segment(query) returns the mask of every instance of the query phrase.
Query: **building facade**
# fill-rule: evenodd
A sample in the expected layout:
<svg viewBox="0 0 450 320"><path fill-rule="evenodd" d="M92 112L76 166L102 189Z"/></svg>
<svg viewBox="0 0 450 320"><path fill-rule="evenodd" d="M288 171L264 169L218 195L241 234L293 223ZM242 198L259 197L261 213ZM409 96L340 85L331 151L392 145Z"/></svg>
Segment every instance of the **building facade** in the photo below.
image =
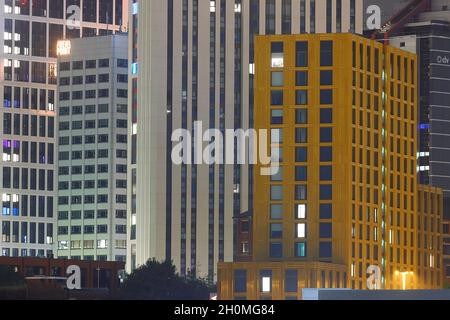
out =
<svg viewBox="0 0 450 320"><path fill-rule="evenodd" d="M0 161L0 193L2 197L2 211L0 218L2 236L0 240L1 256L45 256L54 254L54 245L56 234L56 192L57 188L56 151L56 109L57 97L56 93L57 75L56 61L58 40L92 36L112 33L126 27L128 14L127 1L117 0L102 1L92 0L46 0L24 1L2 0L0 4L0 23L4 29L0 39L3 49L1 55L0 95L4 102L0 112L0 129L3 145L3 152Z"/></svg>
<svg viewBox="0 0 450 320"><path fill-rule="evenodd" d="M252 170L243 165L174 165L171 160L172 144L171 137L173 130L182 129L193 131L194 121L202 121L204 129L216 129L222 132L226 129L253 128L254 36L260 34L347 32L362 32L362 1L352 0L335 1L293 0L259 0L176 1L170 0L166 2L156 1L139 1L139 16L138 29L146 32L139 32L138 43L139 79L137 86L137 120L136 247L136 264L141 265L150 257L173 260L181 274L194 273L215 280L217 261L232 261L235 249L238 253L241 246L236 239L236 225L234 221L243 213L251 212L253 199L252 191L253 179Z"/></svg>
<svg viewBox="0 0 450 320"><path fill-rule="evenodd" d="M72 40L65 45L70 48L70 53L59 56L58 63L58 160L58 216L57 231L58 257L75 259L92 260L125 261L127 244L126 238L127 204L128 79L128 34L117 34L116 35Z"/></svg>
<svg viewBox="0 0 450 320"><path fill-rule="evenodd" d="M107 288L111 290L111 293L116 293L119 286L119 279L123 274L124 266L123 262L88 261L53 259L46 259L27 257L0 257L0 266L10 268L10 270L14 270L26 278L36 279L43 278L68 278L67 270L71 266L79 266L81 275L81 289L92 289ZM50 293L45 291L40 294L47 295Z"/></svg>
<svg viewBox="0 0 450 320"><path fill-rule="evenodd" d="M137 210L136 200L137 188L137 125L138 95L137 87L138 83L138 28L139 6L138 0L129 1L129 10L130 14L129 25L129 59L131 66L129 73L129 93L128 97L129 115L128 124L130 129L129 134L128 163L128 211L129 215L127 225L128 229L127 262L127 270L130 271L136 269L136 218Z"/></svg>
<svg viewBox="0 0 450 320"><path fill-rule="evenodd" d="M420 189L427 192L418 193L416 170L417 78L417 62L414 54L351 34L322 35L260 36L256 38L255 105L260 106L255 112L255 129L270 129L270 149L272 155L280 155L280 162L272 164L272 176L260 175L262 165L255 166L254 193L259 195L254 204L253 223L253 262L219 263L218 290L220 299L298 299L304 286L321 288L386 289L402 288L405 281L408 288L436 288L442 285L440 258L441 254L440 243L442 211L442 194L437 189ZM426 209L418 210L417 196L433 194L433 211L421 202ZM426 211L428 216L426 228L420 214ZM419 234L427 238L427 244L420 240ZM419 221L424 230L418 232ZM419 265L426 270L419 273Z"/></svg>

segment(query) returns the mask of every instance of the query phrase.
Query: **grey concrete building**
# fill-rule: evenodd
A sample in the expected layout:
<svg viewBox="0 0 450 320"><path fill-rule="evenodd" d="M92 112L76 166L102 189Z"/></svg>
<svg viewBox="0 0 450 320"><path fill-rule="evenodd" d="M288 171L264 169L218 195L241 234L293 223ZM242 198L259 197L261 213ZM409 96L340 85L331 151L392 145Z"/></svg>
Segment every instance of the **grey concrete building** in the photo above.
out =
<svg viewBox="0 0 450 320"><path fill-rule="evenodd" d="M56 132L57 74L56 61L58 40L92 36L113 33L127 27L128 11L127 0L36 0L32 1L0 0L0 21L3 31L0 35L0 44L3 49L0 53L0 95L3 99L3 105L0 109L0 129L3 147L0 162L0 193L2 200L0 254L6 256L53 256L56 233L56 207L57 177Z"/></svg>
<svg viewBox="0 0 450 320"><path fill-rule="evenodd" d="M128 34L117 34L115 35L72 40L66 44L70 49L70 53L60 56L58 60L58 190L58 227L57 238L59 258L94 260L124 261L126 256L127 182L128 100Z"/></svg>
<svg viewBox="0 0 450 320"><path fill-rule="evenodd" d="M139 266L149 258L173 260L181 274L193 273L214 280L217 261L232 261L236 252L247 247L236 241L236 221L245 213L252 212L253 186L251 167L244 165L174 165L171 160L172 143L171 138L173 130L181 128L192 131L194 121L202 121L204 129L245 129L253 127L253 93L254 57L254 36L258 34L321 33L334 32L362 32L362 0L215 0L209 1L197 0L139 1L138 14L133 17L137 21L137 48L138 74L132 89L136 91L135 104L136 114L134 131L137 135L137 158L131 169L137 178L135 187L129 196L136 198L135 218L130 219L130 230L136 229L136 238L129 249L130 261Z"/></svg>

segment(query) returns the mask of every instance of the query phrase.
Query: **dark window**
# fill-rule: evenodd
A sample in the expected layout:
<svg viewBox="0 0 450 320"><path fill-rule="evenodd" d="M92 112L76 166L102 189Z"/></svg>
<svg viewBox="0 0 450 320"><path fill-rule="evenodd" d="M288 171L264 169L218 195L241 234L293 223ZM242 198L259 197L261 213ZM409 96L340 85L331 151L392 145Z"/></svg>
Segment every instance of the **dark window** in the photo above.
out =
<svg viewBox="0 0 450 320"><path fill-rule="evenodd" d="M320 169L320 180L323 181L331 181L332 179L332 166L321 166Z"/></svg>
<svg viewBox="0 0 450 320"><path fill-rule="evenodd" d="M75 70L82 70L84 65L84 62L82 61L74 61L72 64L72 69Z"/></svg>
<svg viewBox="0 0 450 320"><path fill-rule="evenodd" d="M118 59L117 62L117 67L122 68L128 68L128 60L126 59Z"/></svg>
<svg viewBox="0 0 450 320"><path fill-rule="evenodd" d="M96 75L86 75L85 78L85 83L87 84L91 84L96 83Z"/></svg>
<svg viewBox="0 0 450 320"><path fill-rule="evenodd" d="M234 292L239 293L245 293L247 290L247 271L245 270L235 270L234 273Z"/></svg>
<svg viewBox="0 0 450 320"><path fill-rule="evenodd" d="M333 132L332 128L320 128L320 142L323 143L328 143L333 141L333 137L332 136Z"/></svg>
<svg viewBox="0 0 450 320"><path fill-rule="evenodd" d="M271 105L275 106L279 106L283 105L283 91L281 90L275 90L271 91Z"/></svg>
<svg viewBox="0 0 450 320"><path fill-rule="evenodd" d="M97 66L97 61L95 60L87 60L86 63L86 69L95 69Z"/></svg>
<svg viewBox="0 0 450 320"><path fill-rule="evenodd" d="M319 254L320 258L331 258L332 256L332 243L330 242L321 242L319 248Z"/></svg>
<svg viewBox="0 0 450 320"><path fill-rule="evenodd" d="M329 70L323 70L321 71L320 72L320 85L324 86L333 85L333 71Z"/></svg>
<svg viewBox="0 0 450 320"><path fill-rule="evenodd" d="M308 90L296 90L296 105L307 105L308 103Z"/></svg>
<svg viewBox="0 0 450 320"><path fill-rule="evenodd" d="M270 246L270 257L278 259L278 258L282 258L282 244L280 243L271 243Z"/></svg>
<svg viewBox="0 0 450 320"><path fill-rule="evenodd" d="M308 122L308 110L306 109L296 109L296 124L307 124Z"/></svg>
<svg viewBox="0 0 450 320"><path fill-rule="evenodd" d="M109 74L100 74L98 78L99 83L105 83L109 82Z"/></svg>
<svg viewBox="0 0 450 320"><path fill-rule="evenodd" d="M297 42L296 45L296 66L299 67L307 67L308 65L308 42Z"/></svg>
<svg viewBox="0 0 450 320"><path fill-rule="evenodd" d="M296 150L296 157L295 161L298 162L307 162L307 148L305 147L297 147Z"/></svg>
<svg viewBox="0 0 450 320"><path fill-rule="evenodd" d="M99 67L102 68L108 68L109 66L109 59L100 59L99 62Z"/></svg>
<svg viewBox="0 0 450 320"><path fill-rule="evenodd" d="M298 291L298 274L297 270L286 270L285 273L285 292L290 293L297 293Z"/></svg>
<svg viewBox="0 0 450 320"><path fill-rule="evenodd" d="M295 142L298 143L307 143L308 137L308 133L307 128L296 128L295 131Z"/></svg>
<svg viewBox="0 0 450 320"><path fill-rule="evenodd" d="M46 57L47 47L46 37L47 33L47 25L44 23L37 22L33 22L32 25L32 55L35 56ZM44 78L46 73L44 71Z"/></svg>
<svg viewBox="0 0 450 320"><path fill-rule="evenodd" d="M332 152L332 147L320 147L320 161L323 162L329 162L333 161Z"/></svg>
<svg viewBox="0 0 450 320"><path fill-rule="evenodd" d="M323 124L331 124L333 121L333 110L330 108L326 109L321 109L320 112L320 123Z"/></svg>
<svg viewBox="0 0 450 320"><path fill-rule="evenodd" d="M320 215L320 219L332 219L332 204L320 204L319 215Z"/></svg>
<svg viewBox="0 0 450 320"><path fill-rule="evenodd" d="M328 90L320 90L320 104L322 105L326 105L333 104L333 90L329 89L331 90L326 89Z"/></svg>
<svg viewBox="0 0 450 320"><path fill-rule="evenodd" d="M333 64L333 42L331 41L321 41L320 48L321 49L320 56L320 62L321 66L332 66Z"/></svg>
<svg viewBox="0 0 450 320"><path fill-rule="evenodd" d="M72 79L72 84L75 85L79 85L83 84L83 77L81 76L74 76Z"/></svg>
<svg viewBox="0 0 450 320"><path fill-rule="evenodd" d="M320 223L319 230L319 237L322 238L332 238L332 224L330 223Z"/></svg>
<svg viewBox="0 0 450 320"><path fill-rule="evenodd" d="M84 0L83 3L83 21L92 22L97 22L97 1L95 0Z"/></svg>
<svg viewBox="0 0 450 320"><path fill-rule="evenodd" d="M320 185L320 200L332 200L332 185Z"/></svg>
<svg viewBox="0 0 450 320"><path fill-rule="evenodd" d="M305 185L296 185L295 188L295 200L307 200L307 186Z"/></svg>
<svg viewBox="0 0 450 320"><path fill-rule="evenodd" d="M307 181L307 167L305 166L296 166L295 169L295 177L296 181Z"/></svg>
<svg viewBox="0 0 450 320"><path fill-rule="evenodd" d="M283 110L278 110L278 109L276 110L272 110L271 113L271 124L274 125L279 125L283 124Z"/></svg>
<svg viewBox="0 0 450 320"><path fill-rule="evenodd" d="M308 72L306 71L297 71L296 74L296 86L308 86Z"/></svg>

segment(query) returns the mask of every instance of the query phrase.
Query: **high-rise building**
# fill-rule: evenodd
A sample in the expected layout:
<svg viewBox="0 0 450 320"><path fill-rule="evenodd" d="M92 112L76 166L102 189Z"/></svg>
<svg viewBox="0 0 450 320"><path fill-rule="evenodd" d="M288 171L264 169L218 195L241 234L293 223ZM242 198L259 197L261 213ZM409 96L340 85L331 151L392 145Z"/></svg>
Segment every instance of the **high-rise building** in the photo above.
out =
<svg viewBox="0 0 450 320"><path fill-rule="evenodd" d="M246 165L174 165L171 160L172 145L171 136L175 129L193 130L194 122L201 121L204 129L216 129L222 132L226 129L253 128L253 113L255 106L253 98L254 56L254 36L258 34L283 34L341 32L362 32L362 0L330 0L326 1L306 0L248 0L178 1L139 1L138 44L137 54L139 66L136 104L137 110L136 213L136 256L129 259L139 265L145 263L148 258L168 259L173 261L181 274L191 273L208 277L211 281L216 277L216 261L232 261L241 244L236 241L236 220L252 212L253 182L252 170Z"/></svg>
<svg viewBox="0 0 450 320"><path fill-rule="evenodd" d="M4 0L0 12L0 24L4 30L0 35L3 49L1 53L0 66L2 72L0 78L0 94L4 102L0 112L0 130L2 138L3 154L0 160L0 192L2 199L2 210L0 218L2 236L0 240L1 254L5 256L44 256L53 254L56 228L56 195L57 185L55 125L55 106L57 102L56 87L57 74L56 59L58 50L66 50L57 46L58 40L107 34L113 33L126 28L128 13L127 1L119 0L100 1L96 0Z"/></svg>
<svg viewBox="0 0 450 320"><path fill-rule="evenodd" d="M71 51L59 56L58 63L58 140L58 201L57 208L58 216L57 228L58 258L92 260L125 261L127 242L126 234L127 222L127 161L128 121L128 34L117 34L92 38L66 40L66 46Z"/></svg>
<svg viewBox="0 0 450 320"><path fill-rule="evenodd" d="M366 289L370 282L370 288L382 289L423 288L436 288L442 286L441 250L442 190L421 186L418 191L416 169L416 136L418 92L417 62L414 54L351 34L320 34L322 35L262 36L256 38L255 83L255 129L270 129L270 153L280 155L279 163L272 164L272 176L260 175L261 165L255 165L255 198L253 220L253 258L251 262L219 263L218 290L220 299L299 299L302 288L343 288Z"/></svg>
<svg viewBox="0 0 450 320"><path fill-rule="evenodd" d="M129 73L129 93L128 97L129 113L129 135L128 162L128 214L129 212L127 227L128 227L127 264L127 270L130 271L136 269L136 197L137 191L136 187L137 179L137 118L138 94L137 90L138 78L138 22L139 4L138 0L129 1L129 10L130 14L129 25L129 59L131 66Z"/></svg>

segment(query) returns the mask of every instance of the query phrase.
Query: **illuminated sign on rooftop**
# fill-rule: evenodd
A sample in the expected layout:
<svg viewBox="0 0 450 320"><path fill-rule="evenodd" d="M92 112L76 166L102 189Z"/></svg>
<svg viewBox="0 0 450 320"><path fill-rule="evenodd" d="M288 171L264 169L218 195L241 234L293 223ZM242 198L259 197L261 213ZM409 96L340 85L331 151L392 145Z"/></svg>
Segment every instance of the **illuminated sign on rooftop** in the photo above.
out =
<svg viewBox="0 0 450 320"><path fill-rule="evenodd" d="M57 55L59 56L70 55L71 51L71 44L70 40L61 40L57 42Z"/></svg>

